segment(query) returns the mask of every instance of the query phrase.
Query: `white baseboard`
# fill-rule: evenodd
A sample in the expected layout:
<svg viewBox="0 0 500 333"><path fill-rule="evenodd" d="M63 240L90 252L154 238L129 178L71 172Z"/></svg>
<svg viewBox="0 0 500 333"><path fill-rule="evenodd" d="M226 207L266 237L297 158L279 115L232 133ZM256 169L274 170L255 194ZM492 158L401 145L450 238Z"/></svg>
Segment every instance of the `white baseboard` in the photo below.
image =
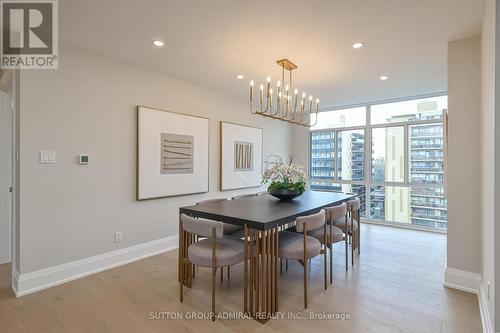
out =
<svg viewBox="0 0 500 333"><path fill-rule="evenodd" d="M172 236L141 244L129 247L60 265L43 269L29 273L13 276L13 280L12 287L17 297L23 296L32 293L83 277L152 256L174 249L178 247L178 235Z"/></svg>
<svg viewBox="0 0 500 333"><path fill-rule="evenodd" d="M445 270L444 279L444 286L447 287L475 294L478 294L479 292L481 278L481 274L461 270L452 268L447 266Z"/></svg>
<svg viewBox="0 0 500 333"><path fill-rule="evenodd" d="M13 291L17 296L18 293L18 286L19 274L17 270L13 269L12 273L11 286L11 287Z"/></svg>
<svg viewBox="0 0 500 333"><path fill-rule="evenodd" d="M447 267L446 266L444 286L447 287L479 295L478 296L478 300L483 330L484 333L493 333L494 331L487 302L487 294L480 274L470 272Z"/></svg>
<svg viewBox="0 0 500 333"><path fill-rule="evenodd" d="M483 333L494 333L493 325L491 319L487 301L487 293L484 287L484 284L482 279L481 278L479 291L478 295L478 299L480 311L481 321L482 321Z"/></svg>

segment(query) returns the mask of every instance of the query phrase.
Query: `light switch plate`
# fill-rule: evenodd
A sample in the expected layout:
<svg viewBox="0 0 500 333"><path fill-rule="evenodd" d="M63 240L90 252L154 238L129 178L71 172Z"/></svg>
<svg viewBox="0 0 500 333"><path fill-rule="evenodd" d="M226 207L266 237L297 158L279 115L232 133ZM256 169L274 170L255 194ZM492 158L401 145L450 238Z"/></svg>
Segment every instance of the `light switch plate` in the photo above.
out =
<svg viewBox="0 0 500 333"><path fill-rule="evenodd" d="M40 154L40 163L45 164L49 164L56 163L56 153L53 151L41 151Z"/></svg>

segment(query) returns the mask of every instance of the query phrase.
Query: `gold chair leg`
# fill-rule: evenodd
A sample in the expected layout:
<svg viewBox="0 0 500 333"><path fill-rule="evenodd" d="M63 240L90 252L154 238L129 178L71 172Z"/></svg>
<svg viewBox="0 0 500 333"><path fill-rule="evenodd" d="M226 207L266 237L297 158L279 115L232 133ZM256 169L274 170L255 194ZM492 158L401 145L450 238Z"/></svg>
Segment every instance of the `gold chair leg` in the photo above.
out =
<svg viewBox="0 0 500 333"><path fill-rule="evenodd" d="M354 241L353 233L351 233L351 264L353 267L354 263L354 250L355 246Z"/></svg>
<svg viewBox="0 0 500 333"><path fill-rule="evenodd" d="M215 321L215 290L216 286L215 282L216 276L216 229L214 226L212 229L212 277L211 281L212 285L211 291L212 295L212 321Z"/></svg>
<svg viewBox="0 0 500 333"><path fill-rule="evenodd" d="M223 275L224 275L223 271L223 267L221 265L220 269L221 273L220 271L220 281L223 282Z"/></svg>
<svg viewBox="0 0 500 333"><path fill-rule="evenodd" d="M230 277L230 266L227 266L227 278L229 281Z"/></svg>
<svg viewBox="0 0 500 333"><path fill-rule="evenodd" d="M323 242L324 248L324 287L326 291L327 289L327 250L328 252L327 247L326 224L324 224L324 238Z"/></svg>
<svg viewBox="0 0 500 333"><path fill-rule="evenodd" d="M181 224L179 229L180 231L179 235L180 237L180 242L181 246L179 248L179 269L180 289L180 301L182 304L183 300L183 290L184 278L183 274L184 268L184 256L183 249L184 245L183 240L184 242L183 235L183 230Z"/></svg>
<svg viewBox="0 0 500 333"><path fill-rule="evenodd" d="M215 286L216 272L216 267L212 267L212 277L211 281L212 285L211 291L212 301L212 321L215 321L215 292L216 284Z"/></svg>
<svg viewBox="0 0 500 333"><path fill-rule="evenodd" d="M360 225L361 225L360 218L360 211L358 211L358 227L357 231L358 235L357 238L358 238L357 243L358 253L358 257L360 254Z"/></svg>
<svg viewBox="0 0 500 333"><path fill-rule="evenodd" d="M303 250L304 274L304 306L306 310L307 308L307 276L308 272L307 268L308 264L307 257L307 229L306 224L305 222L303 226L304 228L304 233Z"/></svg>
<svg viewBox="0 0 500 333"><path fill-rule="evenodd" d="M247 303L248 299L247 300L248 292L248 280L247 282L248 275L247 277L248 271L248 233L247 226L245 223L244 228L244 314L248 313L248 307ZM230 265L229 267L228 265L228 281L229 279Z"/></svg>
<svg viewBox="0 0 500 333"><path fill-rule="evenodd" d="M308 292L307 277L308 275L307 262L304 266L304 308L307 309L308 304L307 300Z"/></svg>
<svg viewBox="0 0 500 333"><path fill-rule="evenodd" d="M329 237L330 245L330 284L333 284L333 245L332 224L330 224L330 239Z"/></svg>
<svg viewBox="0 0 500 333"><path fill-rule="evenodd" d="M348 270L348 229L347 218L347 214L346 212L345 221L345 257L345 267L346 273Z"/></svg>
<svg viewBox="0 0 500 333"><path fill-rule="evenodd" d="M351 261L352 267L354 264L354 259L355 241L355 234L353 226L353 216L351 212L351 227L350 231L351 239Z"/></svg>

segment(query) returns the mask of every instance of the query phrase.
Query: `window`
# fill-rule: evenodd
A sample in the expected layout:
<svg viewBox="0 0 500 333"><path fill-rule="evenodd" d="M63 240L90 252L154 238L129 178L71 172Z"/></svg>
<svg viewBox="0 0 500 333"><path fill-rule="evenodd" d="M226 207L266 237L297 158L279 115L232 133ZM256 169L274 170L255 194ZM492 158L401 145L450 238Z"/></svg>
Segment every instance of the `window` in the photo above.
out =
<svg viewBox="0 0 500 333"><path fill-rule="evenodd" d="M368 219L390 223L403 223L425 228L445 230L447 226L447 204L444 194L444 143L442 110L447 108L447 95L421 99L417 99L320 113L317 126L310 132L310 182L312 190L352 192L359 195L362 205L362 216Z"/></svg>
<svg viewBox="0 0 500 333"><path fill-rule="evenodd" d="M409 122L433 120L442 121L442 110L447 108L447 96L441 96L427 99L417 99L391 103L380 104L371 106L371 125L382 124L386 124L398 122Z"/></svg>
<svg viewBox="0 0 500 333"><path fill-rule="evenodd" d="M348 131L337 131L337 152L338 156L337 161L338 178L346 180L364 180L365 162L364 130L352 130Z"/></svg>
<svg viewBox="0 0 500 333"><path fill-rule="evenodd" d="M311 145L310 149L311 161L310 163L311 167L311 178L334 178L334 174L335 170L334 165L334 132L317 132L311 134Z"/></svg>
<svg viewBox="0 0 500 333"><path fill-rule="evenodd" d="M386 182L404 182L405 167L404 164L405 159L404 138L404 127L400 126L395 127L390 127L376 128L372 130L372 179L375 181Z"/></svg>
<svg viewBox="0 0 500 333"><path fill-rule="evenodd" d="M340 110L332 111L320 112L318 115L318 120L316 126L313 127L313 130L333 128L338 128L360 126L364 126L366 123L366 107L359 107L357 108L352 108Z"/></svg>

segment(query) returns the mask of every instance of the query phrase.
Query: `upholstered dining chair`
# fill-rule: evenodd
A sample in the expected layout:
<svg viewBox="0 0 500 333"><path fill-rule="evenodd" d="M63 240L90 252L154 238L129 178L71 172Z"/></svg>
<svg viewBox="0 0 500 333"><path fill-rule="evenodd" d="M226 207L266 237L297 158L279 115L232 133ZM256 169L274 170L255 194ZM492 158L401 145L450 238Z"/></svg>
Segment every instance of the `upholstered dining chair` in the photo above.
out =
<svg viewBox="0 0 500 333"><path fill-rule="evenodd" d="M330 283L333 284L333 244L340 242L344 240L346 241L345 255L346 271L348 268L348 253L347 234L344 239L344 231L332 223L338 219L344 219L345 224L347 224L347 206L345 202L340 205L325 208L327 228L327 243L330 249ZM321 241L323 237L320 233L316 232L316 234L310 234L314 237Z"/></svg>
<svg viewBox="0 0 500 333"><path fill-rule="evenodd" d="M251 197L257 196L257 193L250 193L252 194L247 194L237 195L233 197L232 196L232 200L238 199L242 198Z"/></svg>
<svg viewBox="0 0 500 333"><path fill-rule="evenodd" d="M181 227L180 234L182 238L185 233L189 238L193 234L205 238L192 243L187 249L187 253L183 253L183 248L179 248L181 260L187 261L198 266L207 267L211 267L211 285L212 307L212 321L215 321L215 279L217 267L231 266L239 263L244 260L244 241L237 239L224 237L224 226L222 222L214 221L192 217L182 214L181 217ZM184 278L183 273L184 269L180 269L180 302L183 302L183 284Z"/></svg>
<svg viewBox="0 0 500 333"><path fill-rule="evenodd" d="M348 239L350 239L351 247L351 265L354 265L354 253L357 248L358 254L359 256L360 252L359 248L360 228L360 198L356 198L351 200L347 201L346 205L347 211L346 217L343 218L341 217L333 219L333 224L342 230L346 236L346 256L347 254L347 247ZM347 270L347 264L346 267Z"/></svg>
<svg viewBox="0 0 500 333"><path fill-rule="evenodd" d="M322 228L324 237L326 236L325 210L322 210L318 213L307 216L297 217L295 223L296 232L286 231L280 231L278 235L278 257L285 259L293 259L297 260L303 264L304 270L304 305L307 309L307 283L308 271L307 269L309 260L321 254L321 242L314 237L308 235L308 231L310 232ZM327 258L325 250L324 255L324 274L325 290L327 287L327 277L326 264ZM326 237L323 241L326 245Z"/></svg>
<svg viewBox="0 0 500 333"><path fill-rule="evenodd" d="M243 235L243 227L225 223L223 223L224 227L224 235L229 236L233 236L237 238L241 238L243 237L239 235ZM200 201L196 203L196 205L207 204L205 203L217 202L226 201L229 199L225 198L216 198L214 199L209 199ZM224 268L220 267L221 274L220 278L222 282L224 278ZM230 277L230 268L228 265L227 274L228 280Z"/></svg>

